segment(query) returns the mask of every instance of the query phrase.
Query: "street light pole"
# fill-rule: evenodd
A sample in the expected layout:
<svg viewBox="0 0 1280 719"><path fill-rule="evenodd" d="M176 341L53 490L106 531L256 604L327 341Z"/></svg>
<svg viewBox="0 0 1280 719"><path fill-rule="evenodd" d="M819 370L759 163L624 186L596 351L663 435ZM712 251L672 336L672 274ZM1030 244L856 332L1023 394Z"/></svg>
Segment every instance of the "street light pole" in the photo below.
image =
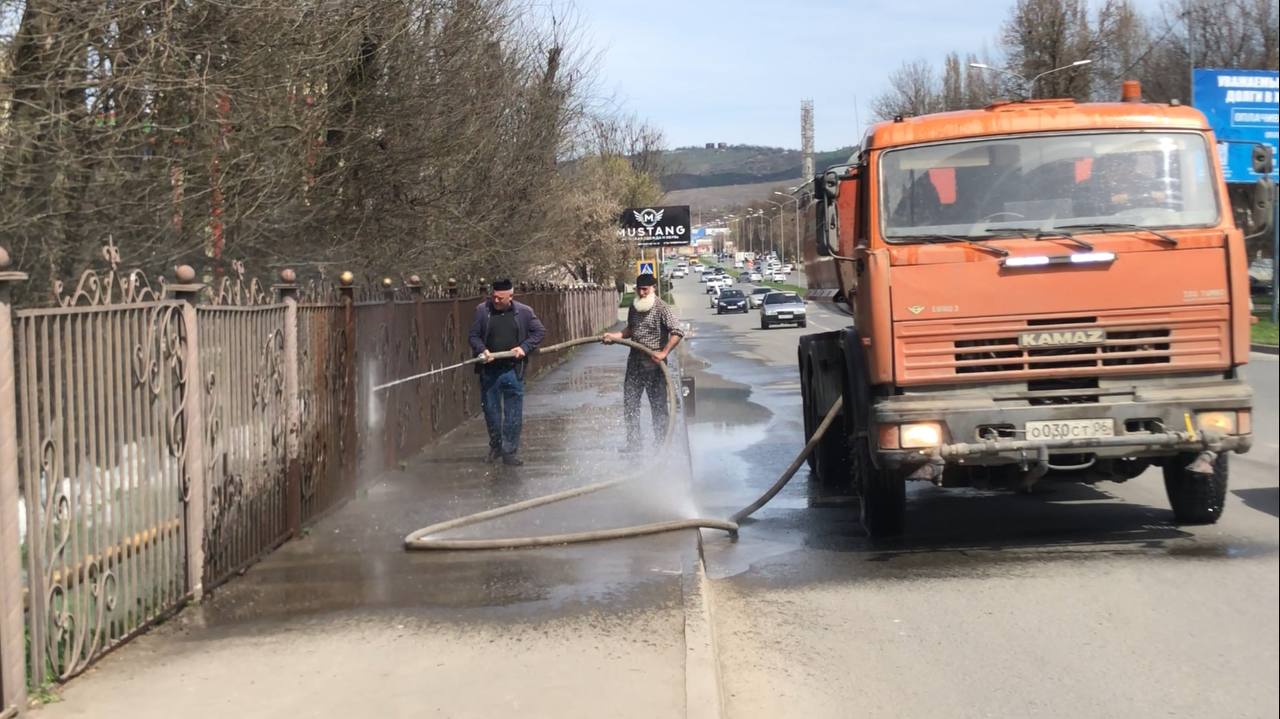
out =
<svg viewBox="0 0 1280 719"><path fill-rule="evenodd" d="M799 210L800 202L798 198L775 191L774 194L781 196L788 200L794 202L794 230L796 245L794 262L798 267L801 263L801 250L800 233Z"/></svg>
<svg viewBox="0 0 1280 719"><path fill-rule="evenodd" d="M1092 59L1084 59L1040 73L1029 80L1020 74L1006 69L994 67L983 63L968 63L971 68L987 70L1011 76L1016 78L1028 86L1028 95L1033 97L1035 92L1035 84L1042 78L1048 75L1061 71L1078 67L1092 63Z"/></svg>
<svg viewBox="0 0 1280 719"><path fill-rule="evenodd" d="M766 201L778 207L779 231L780 237L777 246L780 255L785 253L785 235L782 231L782 219L785 206L781 203L766 198Z"/></svg>

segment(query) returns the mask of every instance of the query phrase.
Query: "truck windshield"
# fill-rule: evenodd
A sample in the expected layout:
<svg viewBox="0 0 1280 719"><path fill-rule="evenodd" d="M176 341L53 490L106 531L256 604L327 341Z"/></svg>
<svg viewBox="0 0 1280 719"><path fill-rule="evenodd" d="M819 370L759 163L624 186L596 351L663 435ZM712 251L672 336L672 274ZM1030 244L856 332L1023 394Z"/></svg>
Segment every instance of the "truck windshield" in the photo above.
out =
<svg viewBox="0 0 1280 719"><path fill-rule="evenodd" d="M1010 235L1001 228L1048 230L1063 226L1126 225L1144 228L1211 226L1218 222L1219 210L1206 138L1196 133L1113 132L1064 134L959 142L888 151L881 157L881 228L887 242L906 242L941 235L981 238Z"/></svg>

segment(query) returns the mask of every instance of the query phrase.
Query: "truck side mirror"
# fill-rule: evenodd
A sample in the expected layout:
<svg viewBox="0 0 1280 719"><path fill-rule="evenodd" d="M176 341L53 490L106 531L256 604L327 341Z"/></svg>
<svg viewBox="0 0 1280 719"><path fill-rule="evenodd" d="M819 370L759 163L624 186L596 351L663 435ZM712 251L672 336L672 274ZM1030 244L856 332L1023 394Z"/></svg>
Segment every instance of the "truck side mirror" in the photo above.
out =
<svg viewBox="0 0 1280 719"><path fill-rule="evenodd" d="M1274 166L1272 154L1272 149L1268 144L1253 144L1251 157L1252 165L1252 169L1254 173L1265 176L1269 175L1273 172Z"/></svg>
<svg viewBox="0 0 1280 719"><path fill-rule="evenodd" d="M1246 214L1246 222L1248 226L1245 229L1246 236L1252 238L1269 232L1273 223L1275 208L1274 210L1275 185L1270 178L1263 176L1254 184L1249 204L1249 210Z"/></svg>
<svg viewBox="0 0 1280 719"><path fill-rule="evenodd" d="M837 200L841 191L841 183L849 169L849 165L839 165L830 168L814 179L815 192L817 200L815 204L817 214L816 219L817 232L816 236L817 252L818 256L830 256L837 253L839 232L839 219L837 207Z"/></svg>

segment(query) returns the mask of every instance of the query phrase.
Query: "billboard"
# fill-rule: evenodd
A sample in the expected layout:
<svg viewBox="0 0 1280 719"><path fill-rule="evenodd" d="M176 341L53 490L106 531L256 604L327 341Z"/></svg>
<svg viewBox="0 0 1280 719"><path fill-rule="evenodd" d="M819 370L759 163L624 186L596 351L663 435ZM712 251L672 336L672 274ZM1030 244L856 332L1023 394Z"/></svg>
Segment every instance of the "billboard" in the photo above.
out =
<svg viewBox="0 0 1280 719"><path fill-rule="evenodd" d="M1226 181L1233 183L1253 183L1259 178L1251 169L1252 144L1263 143L1272 146L1273 157L1280 165L1280 72L1267 70L1195 69L1193 77L1192 104L1205 114L1217 138L1219 155ZM1271 177L1280 177L1276 171Z"/></svg>
<svg viewBox="0 0 1280 719"><path fill-rule="evenodd" d="M635 208L625 208L621 214L618 235L619 239L636 243L640 247L654 247L687 246L691 244L690 213L689 205Z"/></svg>

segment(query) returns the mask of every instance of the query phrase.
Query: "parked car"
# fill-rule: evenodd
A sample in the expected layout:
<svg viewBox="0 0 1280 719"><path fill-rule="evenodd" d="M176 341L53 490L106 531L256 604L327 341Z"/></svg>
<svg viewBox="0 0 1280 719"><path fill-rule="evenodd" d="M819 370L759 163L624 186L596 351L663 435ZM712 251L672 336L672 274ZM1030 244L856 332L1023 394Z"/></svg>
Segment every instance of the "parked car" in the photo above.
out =
<svg viewBox="0 0 1280 719"><path fill-rule="evenodd" d="M755 287L748 297L751 309L755 309L761 306L766 295L775 291L771 288L767 287Z"/></svg>
<svg viewBox="0 0 1280 719"><path fill-rule="evenodd" d="M715 301L716 314L721 314L729 312L738 312L747 313L749 309L746 295L740 290L728 288L720 291Z"/></svg>
<svg viewBox="0 0 1280 719"><path fill-rule="evenodd" d="M1274 272L1274 261L1269 258L1257 258L1249 266L1248 271L1251 294L1264 294L1272 288Z"/></svg>
<svg viewBox="0 0 1280 719"><path fill-rule="evenodd" d="M788 275L793 272L794 268L792 264L782 264L781 270L783 273Z"/></svg>
<svg viewBox="0 0 1280 719"><path fill-rule="evenodd" d="M780 271L775 270L770 276L770 281L775 282L786 282L787 276Z"/></svg>
<svg viewBox="0 0 1280 719"><path fill-rule="evenodd" d="M747 280L750 282L759 282L763 281L763 275L759 271L753 270L747 274Z"/></svg>
<svg viewBox="0 0 1280 719"><path fill-rule="evenodd" d="M762 329L768 329L777 324L786 324L793 323L801 327L807 327L807 319L805 302L799 295L793 292L771 292L765 296L760 312L760 325Z"/></svg>

